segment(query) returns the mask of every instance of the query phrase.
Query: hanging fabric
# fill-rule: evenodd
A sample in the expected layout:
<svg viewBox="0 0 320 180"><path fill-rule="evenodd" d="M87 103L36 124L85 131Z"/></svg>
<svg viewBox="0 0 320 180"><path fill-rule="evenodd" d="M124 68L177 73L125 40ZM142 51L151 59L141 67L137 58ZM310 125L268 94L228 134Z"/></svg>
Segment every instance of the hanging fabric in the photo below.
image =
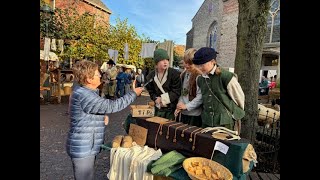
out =
<svg viewBox="0 0 320 180"><path fill-rule="evenodd" d="M129 59L129 50L128 43L125 43L124 50L124 59L127 60Z"/></svg>
<svg viewBox="0 0 320 180"><path fill-rule="evenodd" d="M64 48L63 44L64 46L64 40L63 39L59 39L58 42L58 49L60 52L60 54L63 54Z"/></svg>
<svg viewBox="0 0 320 180"><path fill-rule="evenodd" d="M110 59L113 59L114 55L114 50L112 49L108 49L108 54Z"/></svg>
<svg viewBox="0 0 320 180"><path fill-rule="evenodd" d="M118 51L117 50L109 49L108 50L108 54L110 59L112 59L116 64L118 56Z"/></svg>
<svg viewBox="0 0 320 180"><path fill-rule="evenodd" d="M51 49L52 51L56 51L57 50L56 45L56 39L52 39L51 42Z"/></svg>
<svg viewBox="0 0 320 180"><path fill-rule="evenodd" d="M141 49L140 56L143 58L153 58L153 54L157 44L155 43L142 43L142 47Z"/></svg>
<svg viewBox="0 0 320 180"><path fill-rule="evenodd" d="M115 64L116 62L117 64L118 52L117 50L113 50L114 55L113 56Z"/></svg>
<svg viewBox="0 0 320 180"><path fill-rule="evenodd" d="M47 38L45 38L44 47L44 60L47 61L49 60L50 44L50 38L45 37Z"/></svg>

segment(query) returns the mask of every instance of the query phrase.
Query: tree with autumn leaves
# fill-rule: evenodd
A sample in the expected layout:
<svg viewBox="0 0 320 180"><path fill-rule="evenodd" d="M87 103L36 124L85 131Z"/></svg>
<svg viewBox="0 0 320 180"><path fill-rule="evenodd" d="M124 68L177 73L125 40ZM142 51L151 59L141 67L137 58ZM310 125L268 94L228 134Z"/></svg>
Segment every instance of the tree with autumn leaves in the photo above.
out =
<svg viewBox="0 0 320 180"><path fill-rule="evenodd" d="M88 13L80 14L73 8L63 9L56 8L54 14L50 18L48 26L49 28L49 38L64 39L64 52L60 54L60 52L56 53L64 60L77 59L85 59L103 62L109 60L108 49L113 49L118 51L118 56L117 63L133 65L139 68L148 67L152 69L154 65L152 60L150 58L144 59L139 56L140 50L141 52L142 43L147 42L157 42L152 40L144 35L139 36L134 26L128 24L128 19L122 20L118 18L116 20L116 24L113 26L107 22L99 21L99 22L95 20L95 16ZM43 12L40 12L40 36L45 38L46 34L45 17ZM124 55L125 43L127 43L129 48L129 56L128 60L124 60ZM43 3L40 2L41 7Z"/></svg>

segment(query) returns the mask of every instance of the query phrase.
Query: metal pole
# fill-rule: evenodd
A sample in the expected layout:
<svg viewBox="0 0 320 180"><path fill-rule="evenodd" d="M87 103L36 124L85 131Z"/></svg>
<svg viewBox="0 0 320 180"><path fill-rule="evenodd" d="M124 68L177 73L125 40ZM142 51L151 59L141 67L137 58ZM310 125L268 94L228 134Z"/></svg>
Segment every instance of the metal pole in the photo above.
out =
<svg viewBox="0 0 320 180"><path fill-rule="evenodd" d="M48 20L47 17L45 23L46 21L46 37L49 37L48 32Z"/></svg>

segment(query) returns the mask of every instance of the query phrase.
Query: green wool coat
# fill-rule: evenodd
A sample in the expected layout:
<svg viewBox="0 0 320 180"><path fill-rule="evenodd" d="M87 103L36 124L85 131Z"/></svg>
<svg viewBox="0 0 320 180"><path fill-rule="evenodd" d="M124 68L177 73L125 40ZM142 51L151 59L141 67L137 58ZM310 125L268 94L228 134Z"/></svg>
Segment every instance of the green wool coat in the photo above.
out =
<svg viewBox="0 0 320 180"><path fill-rule="evenodd" d="M203 111L201 115L202 117L202 127L208 127L223 126L233 130L234 118L238 120L244 117L245 113L231 98L228 94L227 90L227 86L231 79L235 75L227 70L221 69L221 73L219 75L215 74L208 74L209 78L205 78L201 75L198 79L198 85L201 90L203 102ZM214 95L210 92L213 91ZM219 98L220 102L216 99ZM229 115L228 111L231 113Z"/></svg>

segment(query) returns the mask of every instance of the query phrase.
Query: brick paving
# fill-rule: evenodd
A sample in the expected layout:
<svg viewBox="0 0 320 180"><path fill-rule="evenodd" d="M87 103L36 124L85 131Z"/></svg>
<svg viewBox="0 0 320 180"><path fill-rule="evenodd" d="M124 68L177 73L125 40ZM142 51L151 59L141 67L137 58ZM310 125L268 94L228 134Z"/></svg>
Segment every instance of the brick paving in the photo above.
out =
<svg viewBox="0 0 320 180"><path fill-rule="evenodd" d="M74 180L71 160L65 150L66 139L69 128L69 121L67 113L66 115L68 104L51 104L47 105L40 105L40 180ZM130 109L128 106L127 108L119 112L109 115L110 119L110 124L106 127L105 142L110 142L115 136L120 134L122 135L126 134L121 124L126 118L129 113ZM109 159L110 153L107 151L102 151L97 157L95 167L95 180L106 180L110 165ZM151 100L147 93L144 93L131 104L146 104Z"/></svg>

